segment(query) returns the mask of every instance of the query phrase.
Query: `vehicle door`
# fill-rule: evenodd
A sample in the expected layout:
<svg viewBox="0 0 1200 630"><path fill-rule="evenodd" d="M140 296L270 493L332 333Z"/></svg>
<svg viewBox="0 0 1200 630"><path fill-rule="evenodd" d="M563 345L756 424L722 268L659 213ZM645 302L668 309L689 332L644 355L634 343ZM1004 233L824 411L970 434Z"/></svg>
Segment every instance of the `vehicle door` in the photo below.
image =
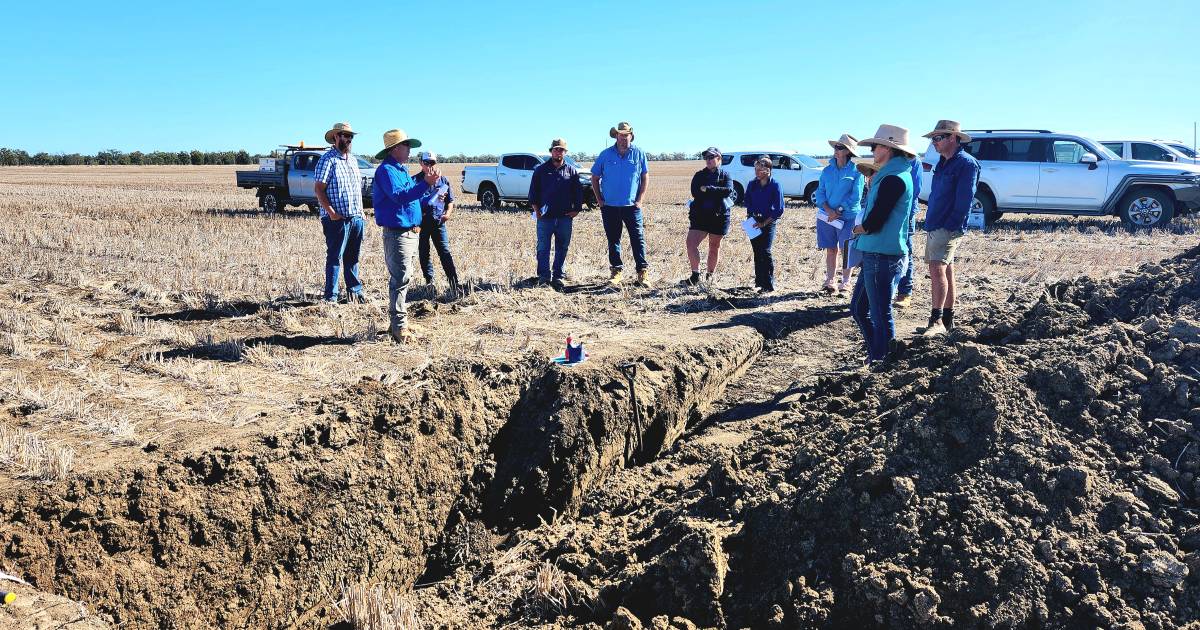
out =
<svg viewBox="0 0 1200 630"><path fill-rule="evenodd" d="M980 162L980 182L988 187L994 196L998 208L1036 208L1041 175L1040 170L1042 158L1045 154L1047 144L1045 140L1036 138L980 138L969 143L966 150Z"/></svg>
<svg viewBox="0 0 1200 630"><path fill-rule="evenodd" d="M1082 163L1081 159L1087 153L1096 154L1084 144L1072 139L1051 139L1046 155L1046 161L1041 164L1041 175L1038 190L1038 208L1055 210L1096 210L1103 204L1107 190L1107 179L1109 160L1097 155L1099 161L1095 164Z"/></svg>
<svg viewBox="0 0 1200 630"><path fill-rule="evenodd" d="M1176 156L1166 149L1155 144L1144 142L1133 142L1131 145L1131 155L1133 160L1144 160L1166 162L1173 162L1177 161Z"/></svg>
<svg viewBox="0 0 1200 630"><path fill-rule="evenodd" d="M768 154L773 166L772 177L779 183L785 197L801 197L804 193L804 174L800 163L788 155L777 153Z"/></svg>
<svg viewBox="0 0 1200 630"><path fill-rule="evenodd" d="M1129 154L1125 149L1127 143L1123 142L1117 142L1100 142L1104 147L1123 159L1130 159Z"/></svg>
<svg viewBox="0 0 1200 630"><path fill-rule="evenodd" d="M503 156L497 171L497 182L501 196L507 198L524 198L528 196L531 174L539 162L533 155L518 154Z"/></svg>
<svg viewBox="0 0 1200 630"><path fill-rule="evenodd" d="M315 167L320 155L308 153L298 153L292 156L288 176L289 196L293 199L315 199L314 181Z"/></svg>

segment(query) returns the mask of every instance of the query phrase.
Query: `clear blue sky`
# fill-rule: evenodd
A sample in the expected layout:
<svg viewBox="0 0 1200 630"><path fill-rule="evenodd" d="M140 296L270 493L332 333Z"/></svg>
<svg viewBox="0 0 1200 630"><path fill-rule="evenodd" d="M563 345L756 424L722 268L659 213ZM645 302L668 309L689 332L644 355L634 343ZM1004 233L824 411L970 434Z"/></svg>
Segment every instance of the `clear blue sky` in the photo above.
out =
<svg viewBox="0 0 1200 630"><path fill-rule="evenodd" d="M317 142L333 122L347 119L361 134L354 149L361 154L379 150L382 131L399 126L437 151L475 153L544 148L555 135L567 138L573 149L595 152L610 143L606 131L621 119L633 122L639 145L650 151L697 151L710 144L729 149L764 145L824 153L826 140L846 130L863 138L885 121L925 133L938 118L960 119L966 127L1037 127L1102 136L1138 135L1192 140L1192 123L1200 118L1200 0L1065 0L857 2L594 2L579 0L556 3L452 2L240 2L24 2L7 4L0 119L6 122L0 146L55 153L118 150L240 149L263 153L284 142Z"/></svg>

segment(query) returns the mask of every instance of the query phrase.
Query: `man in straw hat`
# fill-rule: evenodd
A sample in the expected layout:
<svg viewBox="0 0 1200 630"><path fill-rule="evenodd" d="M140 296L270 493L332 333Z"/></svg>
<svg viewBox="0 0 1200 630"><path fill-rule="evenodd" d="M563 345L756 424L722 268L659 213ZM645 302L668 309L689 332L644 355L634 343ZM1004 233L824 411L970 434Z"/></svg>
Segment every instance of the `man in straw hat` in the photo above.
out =
<svg viewBox="0 0 1200 630"><path fill-rule="evenodd" d="M600 206L603 225L607 239L610 268L610 282L615 285L621 282L623 268L620 247L622 224L629 231L631 247L635 261L639 285L645 285L649 266L646 257L642 206L649 179L646 155L637 147L633 146L634 130L628 122L622 122L611 128L609 134L615 141L614 145L602 151L591 168L593 190Z"/></svg>
<svg viewBox="0 0 1200 630"><path fill-rule="evenodd" d="M872 179L862 223L852 229L857 236L855 246L862 255L861 270L851 303L851 312L864 337L869 362L874 363L885 359L892 350L895 332L892 304L906 253L912 190L910 161L917 153L908 145L908 129L891 125L881 125L874 137L860 141L859 145L871 147L874 161L880 168Z"/></svg>
<svg viewBox="0 0 1200 630"><path fill-rule="evenodd" d="M365 301L362 283L359 276L359 254L364 231L362 195L362 179L357 160L350 152L355 134L348 122L338 122L325 135L325 141L333 146L320 157L315 167L314 184L327 251L323 300L334 303L338 297L339 272L344 264L345 281L349 301Z"/></svg>
<svg viewBox="0 0 1200 630"><path fill-rule="evenodd" d="M583 193L578 170L565 159L568 152L567 142L561 138L556 138L551 141L549 149L551 158L537 167L532 176L528 197L537 219L537 238L536 259L538 279L543 283L549 283L555 290L564 290L564 265L573 230L573 218L582 210ZM552 268L549 255L554 240L554 259Z"/></svg>
<svg viewBox="0 0 1200 630"><path fill-rule="evenodd" d="M953 327L953 315L956 296L953 263L956 250L964 234L967 220L976 190L980 173L980 163L965 151L963 145L971 141L971 136L961 131L959 122L948 120L939 120L934 131L923 135L931 140L940 157L932 179L925 222L927 237L925 255L929 268L932 304L930 317L924 335L931 336L945 333Z"/></svg>
<svg viewBox="0 0 1200 630"><path fill-rule="evenodd" d="M394 341L401 343L412 340L413 334L407 322L405 299L414 271L422 213L420 200L431 187L436 187L441 177L440 171L434 166L424 171L423 176L415 180L409 174L405 165L413 148L422 146L420 140L409 138L403 130L393 129L384 133L383 140L384 147L375 157L384 161L377 168L373 184L373 194L376 223L383 228L383 244L385 260L389 273L389 331Z"/></svg>

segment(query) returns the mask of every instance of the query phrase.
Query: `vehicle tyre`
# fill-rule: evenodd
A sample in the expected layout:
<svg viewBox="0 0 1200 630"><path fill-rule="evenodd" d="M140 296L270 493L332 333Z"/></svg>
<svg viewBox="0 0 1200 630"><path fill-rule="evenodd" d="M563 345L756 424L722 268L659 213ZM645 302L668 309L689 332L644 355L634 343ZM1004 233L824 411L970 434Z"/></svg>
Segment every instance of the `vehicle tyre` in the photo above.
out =
<svg viewBox="0 0 1200 630"><path fill-rule="evenodd" d="M984 189L977 191L971 203L970 211L982 213L984 216L985 225L990 226L1000 219L1004 213L997 210L994 198L988 190Z"/></svg>
<svg viewBox="0 0 1200 630"><path fill-rule="evenodd" d="M588 210L592 210L596 209L597 205L594 193L589 187L584 193L584 205Z"/></svg>
<svg viewBox="0 0 1200 630"><path fill-rule="evenodd" d="M309 213L314 215L318 214L319 210L317 205L313 203L307 203L306 207Z"/></svg>
<svg viewBox="0 0 1200 630"><path fill-rule="evenodd" d="M818 182L811 182L805 189L803 197L803 201L812 205L815 205L814 200L814 194L818 187Z"/></svg>
<svg viewBox="0 0 1200 630"><path fill-rule="evenodd" d="M741 206L744 205L744 200L745 192L743 187L740 183L735 181L733 184L735 195L734 201L736 206L737 205Z"/></svg>
<svg viewBox="0 0 1200 630"><path fill-rule="evenodd" d="M1127 193L1118 204L1117 213L1126 229L1133 230L1158 229L1166 228L1174 216L1174 203L1171 197L1164 191L1152 188L1137 188Z"/></svg>
<svg viewBox="0 0 1200 630"><path fill-rule="evenodd" d="M269 190L262 193L260 197L260 206L263 211L272 214L283 210L287 207L284 201L277 191L273 190Z"/></svg>
<svg viewBox="0 0 1200 630"><path fill-rule="evenodd" d="M500 206L500 201L498 193L493 185L489 184L482 184L477 198L484 210L497 210Z"/></svg>

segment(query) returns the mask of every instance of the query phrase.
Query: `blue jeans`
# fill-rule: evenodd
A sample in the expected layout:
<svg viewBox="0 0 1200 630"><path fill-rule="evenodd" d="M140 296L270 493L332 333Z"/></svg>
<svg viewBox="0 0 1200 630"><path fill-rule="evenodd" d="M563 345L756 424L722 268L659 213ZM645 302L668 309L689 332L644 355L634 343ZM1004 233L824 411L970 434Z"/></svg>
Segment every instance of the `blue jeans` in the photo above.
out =
<svg viewBox="0 0 1200 630"><path fill-rule="evenodd" d="M431 217L424 217L420 227L418 250L419 259L424 278L428 283L432 283L434 276L434 269L430 249L431 239L433 247L437 251L441 265L452 288L457 285L457 274L450 247L447 227L445 223Z"/></svg>
<svg viewBox="0 0 1200 630"><path fill-rule="evenodd" d="M383 243L385 263L389 272L389 323L392 330L402 329L407 325L406 310L406 295L414 273L414 259L418 245L418 235L410 230L403 231L393 228L383 228Z"/></svg>
<svg viewBox="0 0 1200 630"><path fill-rule="evenodd" d="M904 260L904 268L899 283L897 293L900 295L911 295L913 291L913 271L915 255L912 246L912 237L916 224L914 212L910 223L907 241L908 255Z"/></svg>
<svg viewBox="0 0 1200 630"><path fill-rule="evenodd" d="M904 263L904 257L867 252L863 252L862 266L850 305L851 312L863 335L869 360L874 361L884 359L889 352L891 340L895 337L895 329L892 304Z"/></svg>
<svg viewBox="0 0 1200 630"><path fill-rule="evenodd" d="M537 219L537 274L541 281L561 280L563 276L563 270L568 249L572 235L573 225L573 219L568 217ZM553 271L551 271L550 254L552 238L555 246L554 250Z"/></svg>
<svg viewBox="0 0 1200 630"><path fill-rule="evenodd" d="M645 253L643 215L641 209L636 206L602 206L601 211L602 221L608 244L608 252L610 267L614 270L620 270L623 266L621 255L620 239L622 234L622 224L629 231L631 247L637 270L648 269Z"/></svg>
<svg viewBox="0 0 1200 630"><path fill-rule="evenodd" d="M753 251L755 278L755 285L760 288L768 290L774 290L774 271L772 247L775 238L778 221L773 221L763 228L761 234L750 241Z"/></svg>
<svg viewBox="0 0 1200 630"><path fill-rule="evenodd" d="M359 255L364 232L364 224L362 216L355 216L336 221L324 216L321 220L327 250L323 299L328 300L336 300L338 296L339 275L344 264L345 272L345 281L348 295L362 294L363 288L359 275Z"/></svg>

